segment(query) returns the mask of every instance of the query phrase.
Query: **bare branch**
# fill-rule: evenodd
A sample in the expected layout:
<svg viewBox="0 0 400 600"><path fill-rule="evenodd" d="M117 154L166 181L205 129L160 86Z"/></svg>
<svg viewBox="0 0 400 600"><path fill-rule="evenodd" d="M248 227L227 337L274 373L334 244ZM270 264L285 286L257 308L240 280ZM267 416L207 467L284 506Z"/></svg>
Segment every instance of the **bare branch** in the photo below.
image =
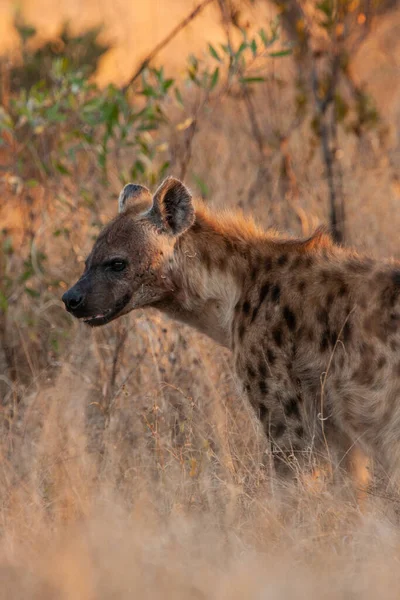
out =
<svg viewBox="0 0 400 600"><path fill-rule="evenodd" d="M158 43L142 62L139 67L126 84L122 87L122 91L126 92L129 87L134 83L148 65L163 48L168 45L170 41L194 19L202 12L207 5L211 4L215 0L203 0L195 9L176 26L172 30L162 41Z"/></svg>

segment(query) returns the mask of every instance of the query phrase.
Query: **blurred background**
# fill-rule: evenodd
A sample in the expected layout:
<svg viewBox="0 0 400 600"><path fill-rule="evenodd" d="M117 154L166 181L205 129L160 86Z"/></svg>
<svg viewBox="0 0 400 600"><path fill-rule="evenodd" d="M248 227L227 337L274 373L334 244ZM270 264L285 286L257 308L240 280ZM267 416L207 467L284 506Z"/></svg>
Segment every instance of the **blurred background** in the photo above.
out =
<svg viewBox="0 0 400 600"><path fill-rule="evenodd" d="M264 226L306 236L320 223L328 224L337 242L380 257L400 258L400 4L394 0L129 0L27 0L18 2L0 1L0 565L4 598L132 598L132 591L145 598L284 598L313 596L368 598L400 591L396 567L400 545L397 529L398 500L382 484L369 498L368 516L361 516L345 481L338 488L318 480L313 487L278 492L266 468L267 444L234 379L227 353L205 338L152 312L136 313L94 332L74 321L64 310L59 298L83 270L83 262L102 226L116 214L118 191L130 180L154 189L167 173L183 179L193 192L214 207L240 208Z"/></svg>

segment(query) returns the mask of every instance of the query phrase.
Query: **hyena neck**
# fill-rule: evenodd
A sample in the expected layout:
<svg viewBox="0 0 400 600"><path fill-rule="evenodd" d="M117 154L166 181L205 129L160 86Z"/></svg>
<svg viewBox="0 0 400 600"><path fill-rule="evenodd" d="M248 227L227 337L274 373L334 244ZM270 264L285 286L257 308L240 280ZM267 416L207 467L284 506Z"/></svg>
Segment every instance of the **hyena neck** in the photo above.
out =
<svg viewBox="0 0 400 600"><path fill-rule="evenodd" d="M190 325L224 346L232 348L231 334L235 308L242 294L244 284L249 272L252 252L250 239L246 239L245 231L240 236L240 228L235 231L213 219L205 212L196 212L196 223L177 240L172 260L166 265L165 279L170 287L170 292L154 306L171 317Z"/></svg>
<svg viewBox="0 0 400 600"><path fill-rule="evenodd" d="M243 312L249 309L245 296L251 297L251 289L258 286L263 275L273 276L277 288L281 285L281 278L286 276L285 266L289 255L305 256L305 260L311 260L310 252L320 255L322 251L330 252L331 240L323 228L317 229L312 236L303 240L282 238L273 232L267 233L257 228L253 222L240 216L225 214L213 216L201 205L196 212L195 224L177 239L172 256L165 262L162 277L163 299L151 304L173 318L192 326L226 347L233 349L233 325L241 301ZM262 298L264 285L259 291Z"/></svg>

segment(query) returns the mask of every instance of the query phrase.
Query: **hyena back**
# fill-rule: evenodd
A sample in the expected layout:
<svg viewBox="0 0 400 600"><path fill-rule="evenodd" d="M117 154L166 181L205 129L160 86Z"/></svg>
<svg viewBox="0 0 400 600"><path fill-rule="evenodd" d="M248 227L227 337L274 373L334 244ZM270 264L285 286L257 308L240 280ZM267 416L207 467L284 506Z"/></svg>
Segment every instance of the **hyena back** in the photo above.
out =
<svg viewBox="0 0 400 600"><path fill-rule="evenodd" d="M277 462L286 465L288 456L302 457L312 447L332 442L340 446L344 455L354 447L361 448L397 477L400 470L400 264L362 257L332 244L329 236L321 229L306 240L283 239L275 234L266 233L241 216L213 214L201 203L194 204L187 188L178 179L166 178L153 197L144 186L128 184L120 194L118 215L100 234L87 260L84 275L63 297L67 310L93 327L103 325L136 308L152 307L194 327L232 350L235 368L243 387L271 442Z"/></svg>

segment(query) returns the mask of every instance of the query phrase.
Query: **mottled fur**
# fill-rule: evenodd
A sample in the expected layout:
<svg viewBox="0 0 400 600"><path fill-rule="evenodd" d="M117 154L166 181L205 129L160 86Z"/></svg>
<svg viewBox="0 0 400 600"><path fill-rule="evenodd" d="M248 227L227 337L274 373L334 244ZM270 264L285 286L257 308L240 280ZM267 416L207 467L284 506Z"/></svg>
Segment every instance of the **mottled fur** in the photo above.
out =
<svg viewBox="0 0 400 600"><path fill-rule="evenodd" d="M307 240L283 239L274 233L266 233L240 215L213 214L201 203L196 203L194 212L189 192L179 181L169 178L160 186L152 202L147 188L125 188L120 197L120 213L101 233L88 259L85 273L64 299L69 309L78 317L100 316L91 325L101 325L137 307L151 306L198 329L232 350L236 372L270 440L278 464L286 466L292 457L301 458L331 442L340 448L343 456L353 448L360 448L377 459L395 476L400 471L400 265L359 256L332 244L329 236L321 229ZM127 262L121 274L106 269L115 257ZM69 306L69 294L79 297L79 306Z"/></svg>

